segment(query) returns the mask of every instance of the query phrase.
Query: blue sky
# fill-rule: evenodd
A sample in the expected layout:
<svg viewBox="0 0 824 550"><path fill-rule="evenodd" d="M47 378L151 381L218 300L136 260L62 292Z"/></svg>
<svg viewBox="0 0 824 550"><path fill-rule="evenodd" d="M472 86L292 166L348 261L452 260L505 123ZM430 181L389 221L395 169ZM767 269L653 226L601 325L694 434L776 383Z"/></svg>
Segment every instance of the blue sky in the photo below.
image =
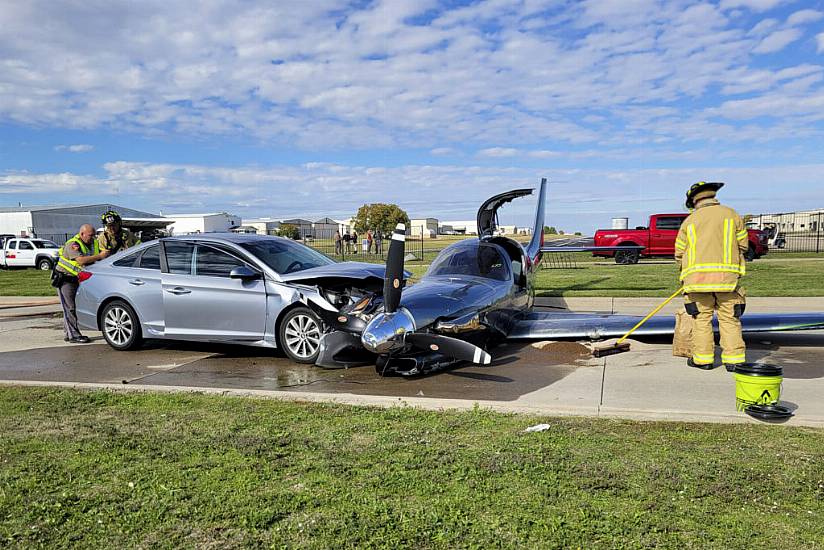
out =
<svg viewBox="0 0 824 550"><path fill-rule="evenodd" d="M16 2L0 0L0 181L0 205L74 203L104 200L157 213L226 210L244 216L348 217L364 202L396 202L414 217L434 216L444 220L471 219L483 198L510 188L534 186L543 175L552 181L547 223L572 231L609 225L612 216L629 216L635 226L649 213L682 210L684 189L701 179L727 181L722 198L745 214L824 207L824 6L821 1L723 0L712 2L634 0L577 2L522 0L475 2L398 1L226 2ZM502 223L525 223L531 204L514 204L502 215Z"/></svg>

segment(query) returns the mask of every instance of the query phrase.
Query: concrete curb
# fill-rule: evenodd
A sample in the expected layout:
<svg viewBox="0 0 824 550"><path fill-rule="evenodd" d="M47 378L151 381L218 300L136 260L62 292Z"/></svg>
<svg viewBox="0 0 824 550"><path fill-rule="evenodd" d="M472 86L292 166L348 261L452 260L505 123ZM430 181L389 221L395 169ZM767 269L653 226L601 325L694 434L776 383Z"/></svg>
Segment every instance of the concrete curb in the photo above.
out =
<svg viewBox="0 0 824 550"><path fill-rule="evenodd" d="M640 410L600 407L554 407L530 405L517 402L453 400L407 397L368 396L349 394L304 393L266 390L210 388L185 386L58 382L14 380L0 380L0 386L17 386L50 387L124 392L167 393L196 393L237 397L249 397L297 402L324 403L387 408L394 407L408 407L432 411L485 409L505 413L526 414L538 416L604 418L648 422L676 422L710 424L740 424L761 425L765 424L741 414L699 414L681 411ZM794 418L781 426L824 429L824 418L808 418L801 420Z"/></svg>

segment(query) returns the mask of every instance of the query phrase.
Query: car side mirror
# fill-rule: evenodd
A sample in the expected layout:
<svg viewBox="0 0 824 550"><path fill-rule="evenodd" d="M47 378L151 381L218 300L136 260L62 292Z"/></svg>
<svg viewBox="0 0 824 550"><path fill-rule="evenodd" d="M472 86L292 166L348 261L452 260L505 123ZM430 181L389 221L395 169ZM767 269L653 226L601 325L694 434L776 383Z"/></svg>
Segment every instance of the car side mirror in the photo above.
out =
<svg viewBox="0 0 824 550"><path fill-rule="evenodd" d="M252 269L247 266L240 266L231 270L229 277L232 279L251 280L256 280L262 277L261 273Z"/></svg>

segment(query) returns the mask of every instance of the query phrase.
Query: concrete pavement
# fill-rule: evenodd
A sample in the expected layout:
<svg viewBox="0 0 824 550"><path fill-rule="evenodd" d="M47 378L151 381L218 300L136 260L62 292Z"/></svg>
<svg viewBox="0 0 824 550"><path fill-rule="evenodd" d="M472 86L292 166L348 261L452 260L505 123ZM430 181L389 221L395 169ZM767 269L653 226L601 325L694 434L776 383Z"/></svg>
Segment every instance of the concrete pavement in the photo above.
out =
<svg viewBox="0 0 824 550"><path fill-rule="evenodd" d="M197 391L370 405L408 405L433 409L485 407L497 410L545 415L581 415L638 419L722 422L756 422L735 410L735 385L733 376L721 368L708 372L685 367L685 359L672 357L669 339L651 339L632 343L632 352L594 360L581 343L569 342L545 343L542 350L533 345L509 344L492 350L495 360L491 366L468 365L417 379L381 378L372 367L333 371L293 364L268 350L205 344L153 342L136 352L114 352L94 333L95 343L81 347L63 343L60 316L39 317L0 318L0 380L6 384L59 385L157 391ZM787 425L824 427L824 332L748 334L749 360L780 364L786 369L782 400L797 412ZM544 307L640 313L659 303L653 299L542 299ZM824 311L824 298L782 299L751 299L750 311Z"/></svg>

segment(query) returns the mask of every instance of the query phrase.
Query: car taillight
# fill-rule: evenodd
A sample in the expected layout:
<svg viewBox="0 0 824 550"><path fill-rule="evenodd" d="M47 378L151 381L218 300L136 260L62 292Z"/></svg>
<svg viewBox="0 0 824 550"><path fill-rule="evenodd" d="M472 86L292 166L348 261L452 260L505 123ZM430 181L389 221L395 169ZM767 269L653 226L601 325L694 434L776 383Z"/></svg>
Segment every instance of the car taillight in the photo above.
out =
<svg viewBox="0 0 824 550"><path fill-rule="evenodd" d="M82 283L83 282L89 279L93 274L90 272L86 271L82 271L78 273L78 281Z"/></svg>

